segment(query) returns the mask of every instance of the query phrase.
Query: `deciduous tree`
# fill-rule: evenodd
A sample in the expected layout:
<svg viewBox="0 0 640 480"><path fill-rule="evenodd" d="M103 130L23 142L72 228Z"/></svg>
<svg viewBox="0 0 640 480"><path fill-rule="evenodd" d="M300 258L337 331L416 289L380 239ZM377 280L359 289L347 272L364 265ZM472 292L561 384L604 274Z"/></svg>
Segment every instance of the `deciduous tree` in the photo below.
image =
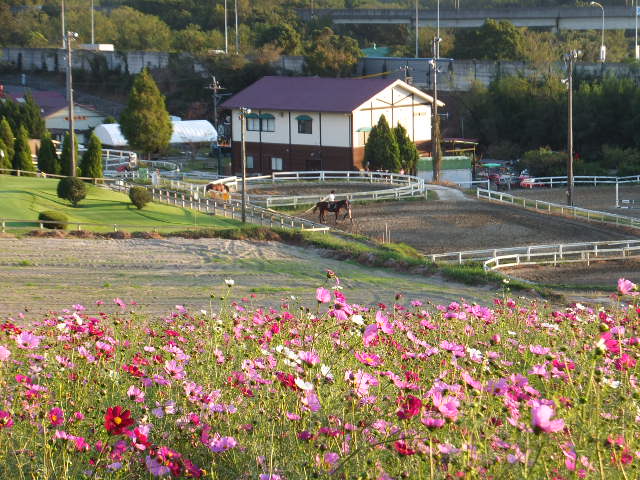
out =
<svg viewBox="0 0 640 480"><path fill-rule="evenodd" d="M120 127L123 134L132 148L140 150L147 154L164 150L168 146L172 131L172 125L165 104L165 100L147 69L144 69L135 79L129 97L127 107L122 113L120 119Z"/></svg>
<svg viewBox="0 0 640 480"><path fill-rule="evenodd" d="M357 42L353 38L336 34L328 26L321 30L317 30L307 47L307 52L305 56L305 65L309 73L315 75L341 77L349 75L353 71L358 59L362 54Z"/></svg>

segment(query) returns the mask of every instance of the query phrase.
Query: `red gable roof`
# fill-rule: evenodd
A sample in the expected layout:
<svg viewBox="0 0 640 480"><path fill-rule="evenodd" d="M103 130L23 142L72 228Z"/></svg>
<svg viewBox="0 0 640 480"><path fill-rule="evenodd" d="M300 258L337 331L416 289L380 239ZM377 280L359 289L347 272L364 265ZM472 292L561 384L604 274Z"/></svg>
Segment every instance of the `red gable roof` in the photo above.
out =
<svg viewBox="0 0 640 480"><path fill-rule="evenodd" d="M236 108L245 107L260 110L278 110L324 112L351 112L375 95L395 82L397 79L384 79L376 78L364 79L342 78L265 76L229 99L222 104L222 108Z"/></svg>

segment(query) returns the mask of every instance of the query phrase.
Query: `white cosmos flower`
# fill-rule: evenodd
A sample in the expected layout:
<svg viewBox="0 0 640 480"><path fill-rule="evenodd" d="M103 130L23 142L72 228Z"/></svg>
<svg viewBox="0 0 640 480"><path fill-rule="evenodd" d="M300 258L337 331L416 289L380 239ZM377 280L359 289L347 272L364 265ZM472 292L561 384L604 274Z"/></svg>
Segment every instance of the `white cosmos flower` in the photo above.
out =
<svg viewBox="0 0 640 480"><path fill-rule="evenodd" d="M302 390L306 391L310 391L313 390L313 385L311 382L307 382L299 378L296 378L295 381L296 386L297 386Z"/></svg>
<svg viewBox="0 0 640 480"><path fill-rule="evenodd" d="M364 320L362 316L362 315L357 314L351 316L351 321L355 324L360 326L364 325Z"/></svg>
<svg viewBox="0 0 640 480"><path fill-rule="evenodd" d="M224 280L225 284L229 287L232 287L235 283L236 282L232 279L226 279Z"/></svg>

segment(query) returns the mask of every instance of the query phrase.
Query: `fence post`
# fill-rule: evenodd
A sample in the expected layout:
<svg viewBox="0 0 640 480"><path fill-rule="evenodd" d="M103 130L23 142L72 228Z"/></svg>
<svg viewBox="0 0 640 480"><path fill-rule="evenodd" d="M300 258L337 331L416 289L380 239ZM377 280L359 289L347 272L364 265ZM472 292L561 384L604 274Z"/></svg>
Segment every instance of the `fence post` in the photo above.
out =
<svg viewBox="0 0 640 480"><path fill-rule="evenodd" d="M2 220L2 233L6 233L6 224L4 220Z"/></svg>

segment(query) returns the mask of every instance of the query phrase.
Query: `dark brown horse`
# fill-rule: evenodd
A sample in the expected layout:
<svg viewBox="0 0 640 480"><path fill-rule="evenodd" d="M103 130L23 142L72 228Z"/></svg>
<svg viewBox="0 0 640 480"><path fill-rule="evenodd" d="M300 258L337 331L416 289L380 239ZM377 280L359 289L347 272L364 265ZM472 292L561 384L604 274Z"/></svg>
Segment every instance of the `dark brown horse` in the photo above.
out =
<svg viewBox="0 0 640 480"><path fill-rule="evenodd" d="M324 201L318 202L314 208L313 212L319 209L319 221L324 224L325 220L325 212L335 212L335 223L337 224L339 214L341 210L345 211L343 218L343 220L349 217L351 223L353 223L351 207L349 200L345 199L333 203L332 208L330 208L330 202Z"/></svg>

